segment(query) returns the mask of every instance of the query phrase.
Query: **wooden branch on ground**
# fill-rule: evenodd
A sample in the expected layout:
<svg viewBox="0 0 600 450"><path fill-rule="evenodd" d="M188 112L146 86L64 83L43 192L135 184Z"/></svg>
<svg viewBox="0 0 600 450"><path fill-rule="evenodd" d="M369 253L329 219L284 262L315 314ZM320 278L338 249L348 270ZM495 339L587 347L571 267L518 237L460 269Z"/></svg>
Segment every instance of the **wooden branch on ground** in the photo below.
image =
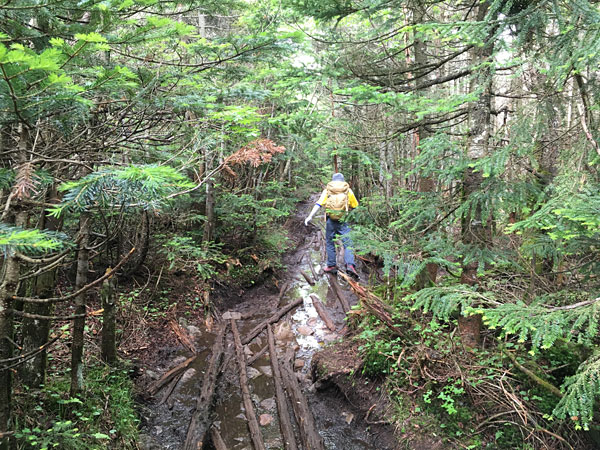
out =
<svg viewBox="0 0 600 450"><path fill-rule="evenodd" d="M311 278L306 272L301 270L300 272L309 285L314 286L315 284L315 283Z"/></svg>
<svg viewBox="0 0 600 450"><path fill-rule="evenodd" d="M228 323L224 323L216 337L211 352L211 358L204 375L200 395L197 400L195 411L193 412L187 432L186 440L183 446L184 450L194 450L203 448L205 442L213 421L212 412L214 401L215 389L217 377L219 373L220 366L224 351L224 338Z"/></svg>
<svg viewBox="0 0 600 450"><path fill-rule="evenodd" d="M337 330L334 323L321 300L318 295L314 294L310 294L314 306L319 315L329 330L333 331Z"/></svg>
<svg viewBox="0 0 600 450"><path fill-rule="evenodd" d="M291 283L288 281L286 281L281 287L278 296L278 304L280 303L283 297L289 288Z"/></svg>
<svg viewBox="0 0 600 450"><path fill-rule="evenodd" d="M165 403L170 397L178 383L181 379L183 377L184 371L183 371L173 378L164 393L163 396L159 402L158 405L159 406Z"/></svg>
<svg viewBox="0 0 600 450"><path fill-rule="evenodd" d="M176 335L179 341L189 350L194 354L198 353L194 344L185 330L180 326L178 322L173 319L169 320L169 325L173 331Z"/></svg>
<svg viewBox="0 0 600 450"><path fill-rule="evenodd" d="M502 353L506 355L515 365L518 369L522 371L529 379L553 394L559 398L562 398L564 395L557 387L539 377L535 373L528 369L517 361L516 357L511 353L503 349L502 348Z"/></svg>
<svg viewBox="0 0 600 450"><path fill-rule="evenodd" d="M268 346L270 354L271 363L276 394L276 400L279 417L280 427L286 450L296 450L298 449L295 438L285 394L283 388L283 382L279 363L276 351L274 336L270 325L267 326L268 340Z"/></svg>
<svg viewBox="0 0 600 450"><path fill-rule="evenodd" d="M216 450L228 450L219 431L213 426L212 426L210 431L211 435L212 443Z"/></svg>
<svg viewBox="0 0 600 450"><path fill-rule="evenodd" d="M269 348L268 345L265 345L260 351L256 353L247 361L247 365L249 366L251 365L268 351Z"/></svg>
<svg viewBox="0 0 600 450"><path fill-rule="evenodd" d="M307 259L308 259L308 264L312 274L315 281L315 284L318 279L319 278L313 266L312 259L311 261L310 254Z"/></svg>
<svg viewBox="0 0 600 450"><path fill-rule="evenodd" d="M405 331L401 328L397 326L392 318L393 313L390 307L387 305L378 297L353 280L347 274L341 274L353 290L361 300L362 304L375 316L391 330L395 335L405 337L406 335ZM407 315L405 320L413 321Z"/></svg>
<svg viewBox="0 0 600 450"><path fill-rule="evenodd" d="M295 308L303 303L303 299L300 298L283 307L277 311L267 319L262 322L258 325L246 335L242 341L241 341L243 345L246 345L262 332L268 324L273 324L280 320L286 313Z"/></svg>
<svg viewBox="0 0 600 450"><path fill-rule="evenodd" d="M251 398L248 386L248 381L246 367L246 361L241 340L235 319L230 320L233 333L239 370L240 386L242 394L246 418L250 434L255 450L266 450L261 434L259 425Z"/></svg>
<svg viewBox="0 0 600 450"><path fill-rule="evenodd" d="M331 276L329 279L329 284L339 300L343 310L346 315L350 310L350 306L348 301L341 289L339 285L335 276Z"/></svg>
<svg viewBox="0 0 600 450"><path fill-rule="evenodd" d="M281 373L283 382L288 395L290 396L296 419L299 425L300 434L303 445L305 449L316 450L325 450L324 443L316 428L315 421L305 396L302 392L292 367L291 359L293 356L293 349L292 353L288 355L281 365Z"/></svg>
<svg viewBox="0 0 600 450"><path fill-rule="evenodd" d="M158 380L149 387L148 391L152 396L156 394L162 387L188 368L191 363L196 359L197 355L194 355L175 367L171 369L167 372Z"/></svg>

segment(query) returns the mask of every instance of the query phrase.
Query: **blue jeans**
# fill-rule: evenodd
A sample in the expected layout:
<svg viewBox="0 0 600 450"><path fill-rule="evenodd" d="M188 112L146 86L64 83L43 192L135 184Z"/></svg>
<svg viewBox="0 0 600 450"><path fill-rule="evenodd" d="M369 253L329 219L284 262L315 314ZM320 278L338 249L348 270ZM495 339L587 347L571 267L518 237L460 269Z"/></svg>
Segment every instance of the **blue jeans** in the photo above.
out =
<svg viewBox="0 0 600 450"><path fill-rule="evenodd" d="M345 250L344 254L344 258L346 265L354 265L353 245L351 239L348 235L350 228L346 222L334 220L328 217L326 223L326 239L327 261L327 266L336 266L336 250L334 240L337 235L341 235L341 239Z"/></svg>

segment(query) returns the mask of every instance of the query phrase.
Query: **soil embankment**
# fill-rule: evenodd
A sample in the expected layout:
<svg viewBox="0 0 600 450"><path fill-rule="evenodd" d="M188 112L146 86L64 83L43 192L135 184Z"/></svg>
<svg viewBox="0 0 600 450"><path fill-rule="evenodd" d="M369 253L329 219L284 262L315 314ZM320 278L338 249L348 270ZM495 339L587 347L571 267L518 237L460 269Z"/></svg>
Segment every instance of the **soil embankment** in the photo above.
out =
<svg viewBox="0 0 600 450"><path fill-rule="evenodd" d="M183 448L194 411L207 406L197 399L211 393L208 422L213 424L212 433L208 428L205 442L223 439L213 445L224 444L228 450L260 448L262 440L266 449L284 448L278 409L286 406L290 410L292 433L300 448L316 448L321 444L311 440L320 440L327 450L393 449L397 447L391 427L382 422L385 405L374 385L359 378L360 360L345 319L348 307L357 301L340 279L322 273L321 266L324 250L323 234L318 224L305 227L303 221L310 204L301 205L298 214L287 221L286 228L292 245L283 260L286 268L275 285L263 284L245 292L232 293L214 301L223 317L209 329L203 324L179 320L180 333L190 338L192 345L156 350L155 366L146 370L145 383L156 392L142 408L143 425L142 446L146 449L172 449ZM227 323L222 361L214 363L215 335ZM305 402L312 415L317 435L311 437L311 422L302 409L294 411L296 405ZM214 364L218 364L213 396L207 385ZM251 437L248 422L253 416L257 418L259 436ZM231 327L239 328L241 356L235 349ZM271 323L275 353L269 351L266 321ZM277 393L280 378L286 394L295 400L286 399L283 405ZM275 354L282 369L280 375L274 368L269 353ZM177 373L167 380L164 375L179 366ZM256 426L251 426L252 434L256 435ZM190 360L194 349L196 357Z"/></svg>

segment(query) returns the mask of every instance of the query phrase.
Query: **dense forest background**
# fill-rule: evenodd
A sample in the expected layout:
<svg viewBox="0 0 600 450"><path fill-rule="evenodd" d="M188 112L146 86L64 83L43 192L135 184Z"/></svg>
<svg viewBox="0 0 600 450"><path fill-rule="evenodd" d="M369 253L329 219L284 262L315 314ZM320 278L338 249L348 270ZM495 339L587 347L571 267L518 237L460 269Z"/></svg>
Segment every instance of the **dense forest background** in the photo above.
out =
<svg viewBox="0 0 600 450"><path fill-rule="evenodd" d="M139 318L154 320L168 313L168 278L176 272L188 273L193 305L210 317L215 287L256 284L279 269L287 241L282 225L299 201L320 190L334 171L343 171L361 205L352 213L353 239L374 293L387 304L395 324L409 331L401 335L359 308L354 319L365 360L363 375L381 379L396 409L391 413L401 436L407 416L417 415L458 446L474 448L592 448L598 432L597 414L600 389L598 250L600 244L599 119L600 10L596 2L583 0L403 1L396 0L168 1L146 0L8 0L0 4L0 238L2 266L0 290L0 449L16 446L83 448L110 443L116 448L135 447L136 421L127 366L118 361L115 345L140 338Z"/></svg>

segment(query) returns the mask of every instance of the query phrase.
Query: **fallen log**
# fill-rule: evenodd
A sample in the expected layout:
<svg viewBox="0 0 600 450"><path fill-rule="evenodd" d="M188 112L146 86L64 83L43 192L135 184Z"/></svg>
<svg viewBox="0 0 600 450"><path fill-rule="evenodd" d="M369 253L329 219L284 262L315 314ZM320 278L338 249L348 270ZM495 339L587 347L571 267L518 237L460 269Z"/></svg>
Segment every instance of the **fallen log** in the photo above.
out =
<svg viewBox="0 0 600 450"><path fill-rule="evenodd" d="M277 311L267 319L262 322L249 332L241 341L243 345L246 345L262 332L268 324L272 324L276 322L282 318L286 313L295 308L303 303L303 299L300 298L283 307Z"/></svg>
<svg viewBox="0 0 600 450"><path fill-rule="evenodd" d="M192 341L189 336L175 320L172 319L168 321L171 328L176 335L180 342L189 350L194 354L197 353L196 347Z"/></svg>
<svg viewBox="0 0 600 450"><path fill-rule="evenodd" d="M255 450L266 450L261 434L259 425L251 398L248 386L248 382L246 368L246 361L239 332L235 320L231 319L230 321L234 338L235 347L239 370L240 386L242 394L246 418L250 434Z"/></svg>
<svg viewBox="0 0 600 450"><path fill-rule="evenodd" d="M281 371L283 383L288 394L290 396L296 419L299 425L300 434L303 445L305 449L316 450L325 450L323 441L316 428L315 421L305 396L302 392L292 367L291 359L294 353L292 349L292 356L288 356L281 365Z"/></svg>
<svg viewBox="0 0 600 450"><path fill-rule="evenodd" d="M406 337L406 332L395 324L392 316L393 312L391 308L375 295L345 274L341 274L353 290L361 300L363 306L367 308L371 314L375 316L391 330L396 336ZM404 319L410 322L413 322L411 318L405 315Z"/></svg>
<svg viewBox="0 0 600 450"><path fill-rule="evenodd" d="M281 286L278 296L278 303L281 302L282 299L285 294L289 288L290 287L290 283L291 282L287 281Z"/></svg>
<svg viewBox="0 0 600 450"><path fill-rule="evenodd" d="M227 327L226 323L222 325L220 330L216 337L211 351L212 353L210 361L204 375L200 394L187 431L186 440L184 444L184 450L196 450L204 448L205 443L207 440L207 434L211 427L213 422L212 411L214 402L215 386L220 367L221 360L224 352L224 338Z"/></svg>
<svg viewBox="0 0 600 450"><path fill-rule="evenodd" d="M270 354L271 363L276 394L276 400L279 418L280 426L285 447L286 450L298 450L290 417L290 412L288 408L285 394L283 388L283 382L279 363L276 351L273 333L270 325L267 326L268 340L268 346Z"/></svg>
<svg viewBox="0 0 600 450"><path fill-rule="evenodd" d="M317 281L319 277L314 268L313 265L310 255L308 255L308 264L312 274L315 281L315 282Z"/></svg>
<svg viewBox="0 0 600 450"><path fill-rule="evenodd" d="M315 284L315 283L311 278L306 272L301 270L300 272L301 274L309 285L314 286Z"/></svg>
<svg viewBox="0 0 600 450"><path fill-rule="evenodd" d="M180 374L189 367L190 364L196 359L197 355L194 355L175 367L166 372L161 378L151 385L148 389L149 394L153 396L166 384L172 380L172 379Z"/></svg>
<svg viewBox="0 0 600 450"><path fill-rule="evenodd" d="M214 446L216 450L228 450L218 430L213 426L212 428L211 426L211 437L213 445Z"/></svg>
<svg viewBox="0 0 600 450"><path fill-rule="evenodd" d="M350 309L349 303L342 291L341 288L337 282L337 279L334 275L329 278L329 284L339 300L343 310L346 315ZM342 274L343 276L346 274Z"/></svg>
<svg viewBox="0 0 600 450"><path fill-rule="evenodd" d="M329 330L336 331L336 327L325 307L318 296L314 293L310 295L314 306L317 312Z"/></svg>

